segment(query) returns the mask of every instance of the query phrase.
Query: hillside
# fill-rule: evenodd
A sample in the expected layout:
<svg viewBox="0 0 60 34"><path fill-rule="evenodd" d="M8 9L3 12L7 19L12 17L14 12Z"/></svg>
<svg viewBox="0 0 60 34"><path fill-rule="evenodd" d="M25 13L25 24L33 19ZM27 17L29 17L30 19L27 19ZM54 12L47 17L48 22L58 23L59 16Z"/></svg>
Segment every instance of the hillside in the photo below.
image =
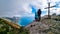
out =
<svg viewBox="0 0 60 34"><path fill-rule="evenodd" d="M41 19L42 20L38 22L34 21L24 28L28 28L30 33L31 34L60 34L60 16L56 15L51 15L51 19L48 19L47 16L42 17Z"/></svg>
<svg viewBox="0 0 60 34"><path fill-rule="evenodd" d="M60 34L60 16L56 15L51 15L51 19L48 19L47 16L47 15L43 17L42 16L41 21L38 22L34 21L25 27L25 28L14 23L9 21L10 20L8 20L1 18L0 19L0 34L30 34L28 33L33 34Z"/></svg>
<svg viewBox="0 0 60 34"><path fill-rule="evenodd" d="M28 30L27 29L23 29L25 28L14 23L9 21L2 18L0 18L0 34L28 34Z"/></svg>
<svg viewBox="0 0 60 34"><path fill-rule="evenodd" d="M49 27L49 28L42 31L43 33L50 34L60 34L60 16L56 15L52 15L51 18L52 19L44 19L40 22L47 24Z"/></svg>

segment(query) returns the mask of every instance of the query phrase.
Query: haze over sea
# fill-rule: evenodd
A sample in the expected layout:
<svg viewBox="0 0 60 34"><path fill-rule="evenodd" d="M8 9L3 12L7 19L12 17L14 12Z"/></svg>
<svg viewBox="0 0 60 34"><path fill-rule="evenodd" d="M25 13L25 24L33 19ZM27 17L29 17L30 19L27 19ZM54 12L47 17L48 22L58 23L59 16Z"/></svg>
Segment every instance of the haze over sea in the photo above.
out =
<svg viewBox="0 0 60 34"><path fill-rule="evenodd" d="M22 26L25 26L32 22L34 19L34 17L21 17L19 20L18 24Z"/></svg>

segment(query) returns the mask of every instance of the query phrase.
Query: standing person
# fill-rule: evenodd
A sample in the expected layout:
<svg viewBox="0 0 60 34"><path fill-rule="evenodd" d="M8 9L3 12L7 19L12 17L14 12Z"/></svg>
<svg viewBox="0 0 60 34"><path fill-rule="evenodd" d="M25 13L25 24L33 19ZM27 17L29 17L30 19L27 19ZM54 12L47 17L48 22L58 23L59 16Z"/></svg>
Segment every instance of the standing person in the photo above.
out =
<svg viewBox="0 0 60 34"><path fill-rule="evenodd" d="M35 12L35 20L38 21L38 14L39 13Z"/></svg>
<svg viewBox="0 0 60 34"><path fill-rule="evenodd" d="M38 9L37 13L38 15L38 21L42 20L41 19L41 9Z"/></svg>

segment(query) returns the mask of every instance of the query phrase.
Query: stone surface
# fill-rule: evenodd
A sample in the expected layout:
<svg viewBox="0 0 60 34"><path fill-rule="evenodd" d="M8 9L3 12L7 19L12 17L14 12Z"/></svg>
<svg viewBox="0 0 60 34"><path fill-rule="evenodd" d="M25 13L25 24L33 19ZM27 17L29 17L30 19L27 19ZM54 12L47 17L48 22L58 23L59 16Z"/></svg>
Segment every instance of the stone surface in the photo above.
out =
<svg viewBox="0 0 60 34"><path fill-rule="evenodd" d="M28 28L30 33L31 34L45 34L43 33L42 32L42 31L49 28L49 26L44 23L40 22L33 21L35 22L33 22L24 28Z"/></svg>

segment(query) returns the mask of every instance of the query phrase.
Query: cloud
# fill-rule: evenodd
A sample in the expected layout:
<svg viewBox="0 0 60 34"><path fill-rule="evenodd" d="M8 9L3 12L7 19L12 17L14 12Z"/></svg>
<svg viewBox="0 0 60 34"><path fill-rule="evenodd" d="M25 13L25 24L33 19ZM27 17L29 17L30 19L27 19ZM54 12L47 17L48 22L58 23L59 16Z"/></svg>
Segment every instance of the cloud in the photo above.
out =
<svg viewBox="0 0 60 34"><path fill-rule="evenodd" d="M36 7L36 10L40 8L44 13L44 11L47 12L41 15L46 15L48 11L46 11L48 10L43 8L48 7L48 5L47 0L0 0L0 17L7 16L11 17L12 16L21 16L19 17L24 16L34 16L34 14L32 12L32 7L29 5L32 5L35 9ZM55 10L56 12L58 15L59 11L58 5L60 8L60 0L51 0L51 6L55 5L57 2L58 6L54 8L51 8L51 14L54 13ZM58 9L56 10L54 9Z"/></svg>

